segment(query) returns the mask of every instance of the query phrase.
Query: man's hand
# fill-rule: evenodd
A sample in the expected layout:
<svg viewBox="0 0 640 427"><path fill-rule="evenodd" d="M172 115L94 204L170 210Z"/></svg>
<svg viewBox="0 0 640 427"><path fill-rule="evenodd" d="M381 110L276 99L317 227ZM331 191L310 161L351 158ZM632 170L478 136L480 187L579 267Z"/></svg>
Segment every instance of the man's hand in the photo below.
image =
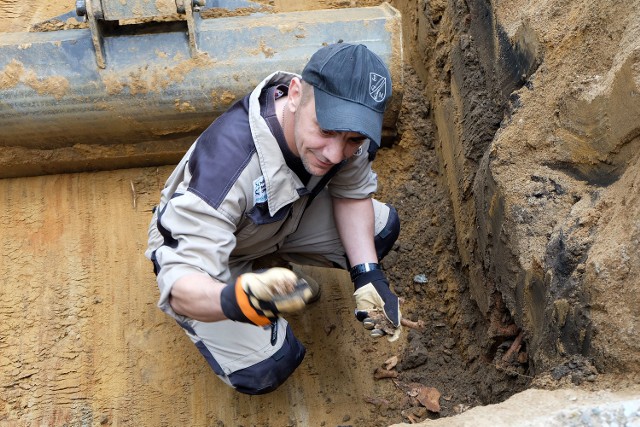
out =
<svg viewBox="0 0 640 427"><path fill-rule="evenodd" d="M357 319L363 322L364 327L371 330L371 336L376 337L387 335L390 342L395 341L400 335L401 328L400 324L401 320L401 316L398 297L389 289L389 284L384 274L381 270L373 270L361 274L355 278L354 282L355 290L354 294L356 301L356 309L355 314Z"/></svg>
<svg viewBox="0 0 640 427"><path fill-rule="evenodd" d="M304 279L299 278L295 273L285 268L275 267L260 273L246 273L239 276L234 285L227 285L221 292L221 306L226 317L232 320L263 326L268 325L276 320L280 313L289 313L301 310L312 296L311 288Z"/></svg>

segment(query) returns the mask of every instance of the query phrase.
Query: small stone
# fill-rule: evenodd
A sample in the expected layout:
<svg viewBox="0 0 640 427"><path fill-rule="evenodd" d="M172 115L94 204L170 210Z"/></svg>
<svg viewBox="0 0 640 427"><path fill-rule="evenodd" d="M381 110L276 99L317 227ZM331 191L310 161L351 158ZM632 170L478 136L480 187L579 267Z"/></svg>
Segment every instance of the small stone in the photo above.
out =
<svg viewBox="0 0 640 427"><path fill-rule="evenodd" d="M388 370L377 367L374 373L374 379L379 380L377 379L392 378L397 378L399 374L395 371Z"/></svg>
<svg viewBox="0 0 640 427"><path fill-rule="evenodd" d="M414 275L413 282L417 284L426 284L428 281L428 279L426 275L424 274L419 274L415 276Z"/></svg>
<svg viewBox="0 0 640 427"><path fill-rule="evenodd" d="M518 363L523 364L528 362L528 353L526 352L520 352L517 357L517 359Z"/></svg>

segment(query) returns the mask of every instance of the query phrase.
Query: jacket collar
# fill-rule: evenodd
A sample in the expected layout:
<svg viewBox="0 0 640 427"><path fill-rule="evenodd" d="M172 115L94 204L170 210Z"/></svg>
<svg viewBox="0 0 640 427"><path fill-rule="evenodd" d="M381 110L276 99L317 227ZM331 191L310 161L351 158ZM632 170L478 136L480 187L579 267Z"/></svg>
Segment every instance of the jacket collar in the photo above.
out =
<svg viewBox="0 0 640 427"><path fill-rule="evenodd" d="M297 176L291 172L287 165L276 139L272 134L266 122L260 113L259 95L264 87L275 84L288 84L293 77L300 77L296 74L278 71L265 78L250 94L249 105L249 122L260 165L265 181L270 215L272 216L282 208L298 200L300 196L297 189L304 186Z"/></svg>

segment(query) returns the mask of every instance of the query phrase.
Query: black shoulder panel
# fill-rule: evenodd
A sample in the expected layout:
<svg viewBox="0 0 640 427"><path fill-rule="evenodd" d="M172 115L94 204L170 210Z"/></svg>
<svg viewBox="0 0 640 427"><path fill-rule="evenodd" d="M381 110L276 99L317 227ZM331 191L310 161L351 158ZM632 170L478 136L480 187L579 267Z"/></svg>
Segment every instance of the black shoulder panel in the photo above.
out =
<svg viewBox="0 0 640 427"><path fill-rule="evenodd" d="M201 135L189 159L189 167L192 177L188 190L196 194L204 200L211 206L217 209L224 199L250 160L255 150L254 142L251 133L248 118L249 95L241 100L235 103L231 108L212 123Z"/></svg>

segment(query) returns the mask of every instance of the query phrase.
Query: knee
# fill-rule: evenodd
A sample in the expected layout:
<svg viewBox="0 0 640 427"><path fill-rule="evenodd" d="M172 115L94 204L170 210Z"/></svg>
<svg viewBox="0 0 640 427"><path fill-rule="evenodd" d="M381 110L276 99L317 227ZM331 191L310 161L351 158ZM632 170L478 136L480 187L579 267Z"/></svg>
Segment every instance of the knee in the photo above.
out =
<svg viewBox="0 0 640 427"><path fill-rule="evenodd" d="M374 241L377 254L378 260L382 260L392 248L398 237L400 232L400 220L396 209L392 205L386 204L389 208L389 214L387 222L383 229L375 236Z"/></svg>
<svg viewBox="0 0 640 427"><path fill-rule="evenodd" d="M231 386L237 391L246 394L254 395L265 394L273 391L286 381L287 378L292 374L302 361L306 352L305 348L293 334L289 325L287 325L287 329L286 338L281 348L274 354L270 357L255 365L234 372L228 375L227 379Z"/></svg>

